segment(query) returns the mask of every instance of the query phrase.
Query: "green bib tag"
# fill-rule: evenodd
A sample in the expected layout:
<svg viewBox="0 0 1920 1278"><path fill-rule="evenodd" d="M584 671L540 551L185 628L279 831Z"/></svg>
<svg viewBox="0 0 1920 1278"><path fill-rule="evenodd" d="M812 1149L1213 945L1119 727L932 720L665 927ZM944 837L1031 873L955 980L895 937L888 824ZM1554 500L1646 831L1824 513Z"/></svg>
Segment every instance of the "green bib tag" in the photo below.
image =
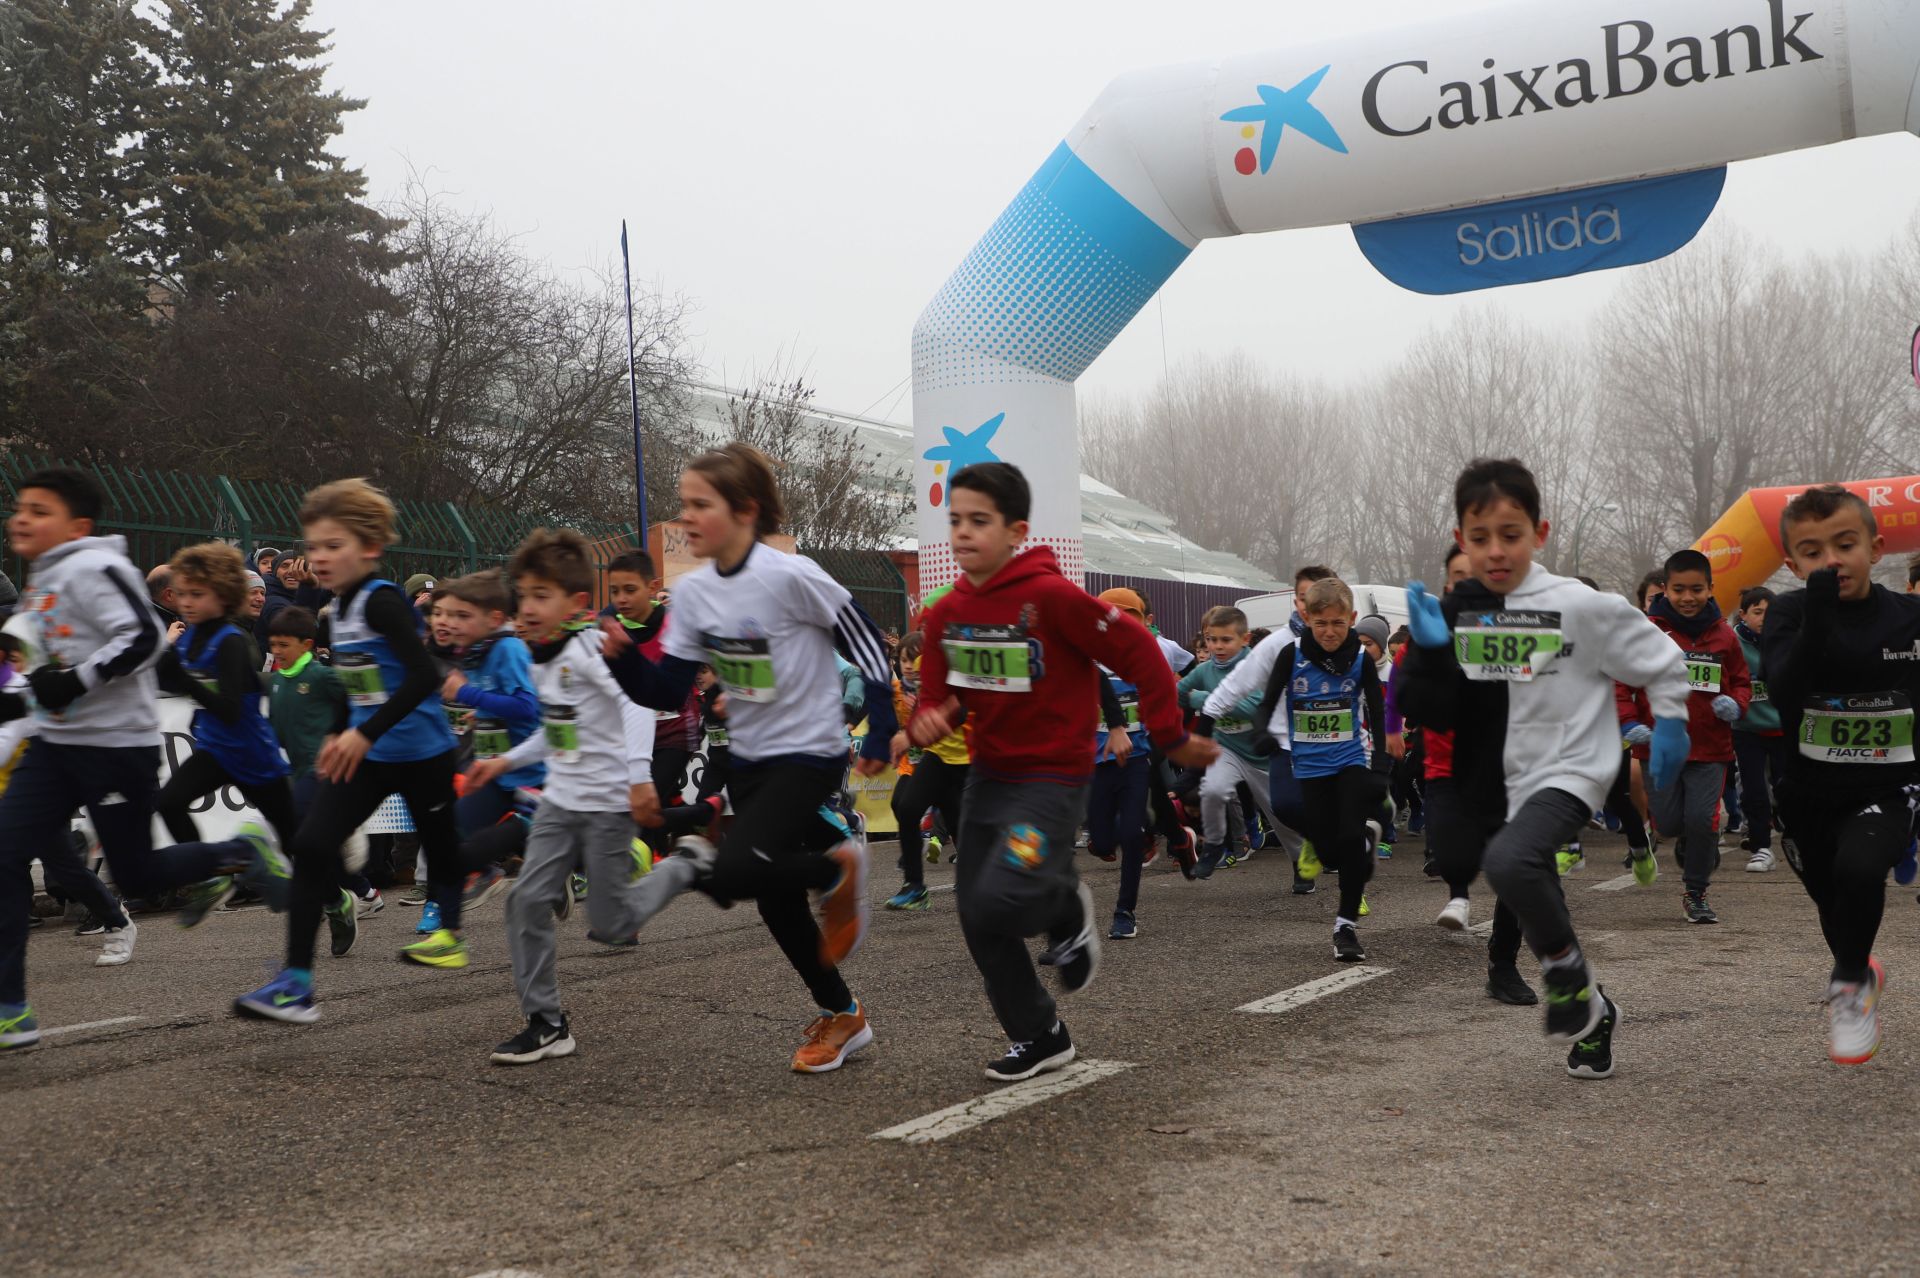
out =
<svg viewBox="0 0 1920 1278"><path fill-rule="evenodd" d="M706 730L706 742L709 749L726 748L730 745L730 733L727 727L713 727Z"/></svg>
<svg viewBox="0 0 1920 1278"><path fill-rule="evenodd" d="M1296 744L1337 744L1354 741L1355 737L1355 717L1352 703L1344 698L1322 698L1296 703L1292 716L1292 737Z"/></svg>
<svg viewBox="0 0 1920 1278"><path fill-rule="evenodd" d="M1024 626L971 625L950 627L941 644L949 666L948 683L974 690L1022 693L1031 691L1032 676L1027 632Z"/></svg>
<svg viewBox="0 0 1920 1278"><path fill-rule="evenodd" d="M1713 654L1689 652L1686 656L1686 665L1690 692L1720 693L1722 685L1722 666L1719 658Z"/></svg>
<svg viewBox="0 0 1920 1278"><path fill-rule="evenodd" d="M553 760L561 762L571 762L577 760L580 748L577 712L572 706L551 705L544 708L543 732Z"/></svg>
<svg viewBox="0 0 1920 1278"><path fill-rule="evenodd" d="M1750 701L1750 706L1769 702L1770 698L1765 681L1760 679L1753 679L1752 684L1752 689Z"/></svg>
<svg viewBox="0 0 1920 1278"><path fill-rule="evenodd" d="M1137 692L1127 692L1118 694L1118 698L1126 724L1130 730L1139 726L1140 722L1140 716Z"/></svg>
<svg viewBox="0 0 1920 1278"><path fill-rule="evenodd" d="M1531 682L1541 667L1559 655L1564 646L1559 612L1498 612L1460 615L1455 628L1455 649L1459 665L1469 680L1494 682Z"/></svg>
<svg viewBox="0 0 1920 1278"><path fill-rule="evenodd" d="M1910 698L1902 692L1812 698L1806 703L1797 739L1799 753L1804 757L1829 763L1908 764L1914 762L1914 712Z"/></svg>
<svg viewBox="0 0 1920 1278"><path fill-rule="evenodd" d="M730 697L757 704L771 704L779 699L768 641L764 639L736 639L707 635L703 639L712 668Z"/></svg>
<svg viewBox="0 0 1920 1278"><path fill-rule="evenodd" d="M477 759L487 759L502 756L510 750L511 744L506 726L497 719L475 717L472 721L474 754Z"/></svg>
<svg viewBox="0 0 1920 1278"><path fill-rule="evenodd" d="M443 708L449 726L456 736L462 736L472 729L475 713L471 708L448 703Z"/></svg>
<svg viewBox="0 0 1920 1278"><path fill-rule="evenodd" d="M379 706L387 701L387 692L377 662L366 654L349 652L336 654L335 670L351 704L357 706Z"/></svg>
<svg viewBox="0 0 1920 1278"><path fill-rule="evenodd" d="M1253 726L1251 721L1243 718L1235 717L1228 717L1215 720L1215 735L1243 735L1250 732Z"/></svg>

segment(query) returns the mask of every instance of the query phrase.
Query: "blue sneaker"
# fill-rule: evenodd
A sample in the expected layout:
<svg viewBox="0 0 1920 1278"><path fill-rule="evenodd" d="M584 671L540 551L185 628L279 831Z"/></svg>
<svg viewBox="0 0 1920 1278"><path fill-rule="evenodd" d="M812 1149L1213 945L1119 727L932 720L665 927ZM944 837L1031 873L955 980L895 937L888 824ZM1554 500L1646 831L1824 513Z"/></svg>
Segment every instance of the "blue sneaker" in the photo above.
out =
<svg viewBox="0 0 1920 1278"><path fill-rule="evenodd" d="M1390 842L1380 842L1377 848L1377 856L1379 860L1391 860L1394 853L1394 845Z"/></svg>
<svg viewBox="0 0 1920 1278"><path fill-rule="evenodd" d="M426 935L441 929L441 910L437 902L430 900L423 905L420 919L414 930L416 934Z"/></svg>
<svg viewBox="0 0 1920 1278"><path fill-rule="evenodd" d="M263 898L273 912L284 912L289 908L292 886L292 869L289 861L273 844L268 831L257 822L246 822L236 827L235 836L250 846L251 862L240 876L241 883Z"/></svg>
<svg viewBox="0 0 1920 1278"><path fill-rule="evenodd" d="M1894 869L1894 880L1901 886L1911 885L1920 875L1920 842L1910 843Z"/></svg>
<svg viewBox="0 0 1920 1278"><path fill-rule="evenodd" d="M314 1023L320 1015L313 998L310 982L295 977L283 969L273 979L254 991L236 998L234 1005L236 1013L246 1016L298 1024Z"/></svg>
<svg viewBox="0 0 1920 1278"><path fill-rule="evenodd" d="M901 890L884 902L884 908L891 910L926 910L930 904L930 895L925 885L904 885Z"/></svg>
<svg viewBox="0 0 1920 1278"><path fill-rule="evenodd" d="M1133 914L1125 911L1115 911L1109 933L1109 939L1134 939L1139 932Z"/></svg>
<svg viewBox="0 0 1920 1278"><path fill-rule="evenodd" d="M23 1049L33 1047L40 1042L41 1036L36 1017L29 1005L0 1004L0 1051Z"/></svg>

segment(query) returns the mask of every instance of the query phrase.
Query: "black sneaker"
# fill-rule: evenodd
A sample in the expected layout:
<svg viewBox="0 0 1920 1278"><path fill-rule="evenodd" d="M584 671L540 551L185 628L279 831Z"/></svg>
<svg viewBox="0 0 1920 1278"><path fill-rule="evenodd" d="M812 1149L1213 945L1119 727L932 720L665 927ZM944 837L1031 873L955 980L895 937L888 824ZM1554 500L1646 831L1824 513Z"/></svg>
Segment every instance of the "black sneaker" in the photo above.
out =
<svg viewBox="0 0 1920 1278"><path fill-rule="evenodd" d="M1343 923L1335 928L1333 936L1333 952L1336 960L1342 962L1363 962L1366 958L1366 953L1358 937L1356 928L1351 924Z"/></svg>
<svg viewBox="0 0 1920 1278"><path fill-rule="evenodd" d="M1057 1022L1050 1031L1035 1041L1012 1043L1004 1056L986 1067L986 1077L996 1082L1016 1082L1031 1078L1041 1073L1062 1068L1075 1058L1075 1049L1063 1022Z"/></svg>
<svg viewBox="0 0 1920 1278"><path fill-rule="evenodd" d="M1425 853L1423 864L1423 873L1426 878L1441 878L1442 872L1437 856L1430 850Z"/></svg>
<svg viewBox="0 0 1920 1278"><path fill-rule="evenodd" d="M1688 921L1694 924L1714 924L1718 922L1717 915L1708 904L1704 893L1686 892L1683 897L1684 910Z"/></svg>
<svg viewBox="0 0 1920 1278"><path fill-rule="evenodd" d="M1498 963L1488 965L1486 988L1487 996L1500 1003L1516 1006L1533 1006L1539 1002L1538 994L1525 982L1514 963Z"/></svg>
<svg viewBox="0 0 1920 1278"><path fill-rule="evenodd" d="M1543 983L1545 987L1545 1032L1550 1041L1571 1045L1592 1035L1601 1018L1605 1000L1594 987L1590 968L1582 955L1575 964L1558 964L1543 968Z"/></svg>
<svg viewBox="0 0 1920 1278"><path fill-rule="evenodd" d="M541 1016L536 1015L529 1018L527 1025L519 1034L496 1047L489 1058L496 1064L529 1064L551 1057L562 1057L572 1054L576 1049L565 1015L556 1026Z"/></svg>
<svg viewBox="0 0 1920 1278"><path fill-rule="evenodd" d="M1292 894L1302 896L1312 894L1316 889L1316 881L1302 877L1296 865L1293 873Z"/></svg>
<svg viewBox="0 0 1920 1278"><path fill-rule="evenodd" d="M1613 1071L1611 1040L1621 1018L1619 1007L1605 996L1603 989L1600 993L1603 1009L1598 1025L1590 1035L1577 1041L1570 1050L1567 1062L1567 1071L1573 1078L1595 1080L1609 1078Z"/></svg>
<svg viewBox="0 0 1920 1278"><path fill-rule="evenodd" d="M75 929L74 936L93 936L102 934L109 930L106 921L93 910L89 908L80 924Z"/></svg>
<svg viewBox="0 0 1920 1278"><path fill-rule="evenodd" d="M1100 964L1100 943L1094 923L1093 900L1085 882L1078 884L1077 894L1082 916L1076 934L1068 940L1058 943L1040 956L1039 963L1056 968L1063 992L1074 993L1084 989L1092 982Z"/></svg>
<svg viewBox="0 0 1920 1278"><path fill-rule="evenodd" d="M1191 877L1203 880L1210 878L1226 857L1227 847L1225 843L1215 845L1202 845Z"/></svg>

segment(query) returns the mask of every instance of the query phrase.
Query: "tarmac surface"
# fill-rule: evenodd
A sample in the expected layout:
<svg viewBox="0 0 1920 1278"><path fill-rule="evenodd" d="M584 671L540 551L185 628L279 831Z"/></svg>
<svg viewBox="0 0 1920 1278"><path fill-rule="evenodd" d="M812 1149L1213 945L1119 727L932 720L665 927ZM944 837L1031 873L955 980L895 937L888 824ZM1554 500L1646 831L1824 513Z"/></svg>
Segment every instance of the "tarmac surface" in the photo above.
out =
<svg viewBox="0 0 1920 1278"><path fill-rule="evenodd" d="M751 906L725 911L689 896L658 918L635 950L607 951L585 939L584 910L562 928L560 975L580 1052L527 1068L490 1066L487 1051L519 1028L498 902L469 924L475 964L461 973L412 968L394 959L418 914L390 902L343 960L320 959L321 1023L299 1028L235 1020L228 1001L264 978L281 947L281 920L256 907L216 916L192 933L149 915L130 966L94 969L98 942L51 922L30 943L31 997L48 1041L0 1061L0 1271L10 1275L396 1275L807 1274L1920 1273L1920 1235L1910 1189L1920 1165L1920 1021L1905 989L1920 982L1914 891L1892 888L1879 952L1890 974L1881 1055L1863 1068L1828 1063L1820 1003L1828 962L1812 909L1786 865L1756 876L1732 847L1712 895L1721 925L1686 925L1671 857L1651 889L1594 890L1622 874L1618 837L1593 837L1585 870L1566 881L1586 949L1624 1014L1611 1081L1574 1081L1540 1033L1540 1014L1483 997L1483 939L1434 927L1445 888L1421 876L1417 838L1379 868L1362 933L1375 974L1273 1014L1234 1010L1341 972L1329 944L1335 892L1294 898L1278 851L1191 884L1164 858L1146 872L1138 940L1108 944L1097 983L1061 1005L1083 1058L1099 1063L1020 1107L994 1099L929 1127L941 1140L873 1139L874 1134L1000 1092L980 1071L1004 1047L960 939L950 890L925 913L876 913L866 946L847 967L878 1041L834 1075L797 1076L786 1065L812 1012ZM1118 868L1081 858L1098 903L1111 908ZM894 845L875 844L875 905L895 887Z"/></svg>

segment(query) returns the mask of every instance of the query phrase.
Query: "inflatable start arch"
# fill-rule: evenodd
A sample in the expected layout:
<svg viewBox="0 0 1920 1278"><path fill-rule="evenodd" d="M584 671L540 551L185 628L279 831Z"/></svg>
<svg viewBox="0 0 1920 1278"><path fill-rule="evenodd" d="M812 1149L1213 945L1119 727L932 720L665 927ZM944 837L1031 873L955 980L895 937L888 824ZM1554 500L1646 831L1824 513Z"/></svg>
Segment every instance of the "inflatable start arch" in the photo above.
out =
<svg viewBox="0 0 1920 1278"><path fill-rule="evenodd" d="M1919 127L1920 3L1910 0L1527 0L1460 19L1125 75L1108 87L963 261L917 321L912 348L922 585L937 586L955 575L945 531L946 478L971 461L1002 459L1020 464L1034 481L1033 533L1076 577L1082 570L1074 382L1204 238L1351 222L1362 251L1383 274L1413 291L1447 294L1651 261L1688 243L1714 208L1728 162Z"/></svg>
<svg viewBox="0 0 1920 1278"><path fill-rule="evenodd" d="M1743 589L1766 582L1786 561L1781 537L1780 518L1787 503L1810 485L1752 489L1731 506L1694 545L1708 556L1714 570L1714 594L1723 610L1731 614ZM1843 486L1867 501L1890 554L1920 553L1920 475L1846 482Z"/></svg>

